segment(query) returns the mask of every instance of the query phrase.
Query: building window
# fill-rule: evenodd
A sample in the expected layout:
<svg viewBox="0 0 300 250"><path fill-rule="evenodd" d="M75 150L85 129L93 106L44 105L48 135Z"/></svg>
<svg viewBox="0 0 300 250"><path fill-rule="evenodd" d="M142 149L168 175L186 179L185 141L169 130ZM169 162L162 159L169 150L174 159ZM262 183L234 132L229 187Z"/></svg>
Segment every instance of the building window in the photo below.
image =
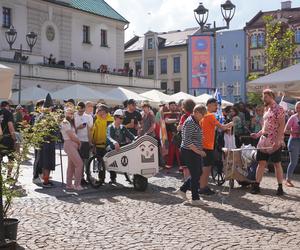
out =
<svg viewBox="0 0 300 250"><path fill-rule="evenodd" d="M174 81L174 94L180 92L180 81Z"/></svg>
<svg viewBox="0 0 300 250"><path fill-rule="evenodd" d="M299 51L297 52L296 53L296 63L300 63L300 51Z"/></svg>
<svg viewBox="0 0 300 250"><path fill-rule="evenodd" d="M263 56L257 56L257 60L256 58L257 62L257 67L259 71L263 71L264 69L264 60Z"/></svg>
<svg viewBox="0 0 300 250"><path fill-rule="evenodd" d="M241 59L239 55L234 55L233 58L233 70L236 71L240 71L241 67Z"/></svg>
<svg viewBox="0 0 300 250"><path fill-rule="evenodd" d="M264 33L259 33L257 36L257 47L259 48L263 48L265 45L265 37Z"/></svg>
<svg viewBox="0 0 300 250"><path fill-rule="evenodd" d="M9 28L12 24L11 9L6 7L3 7L3 22L2 26L6 28Z"/></svg>
<svg viewBox="0 0 300 250"><path fill-rule="evenodd" d="M251 48L257 48L257 35L255 34L254 33L251 37Z"/></svg>
<svg viewBox="0 0 300 250"><path fill-rule="evenodd" d="M260 56L252 56L250 60L250 65L251 71L263 71L264 69L264 61L263 57L259 55Z"/></svg>
<svg viewBox="0 0 300 250"><path fill-rule="evenodd" d="M226 71L227 67L226 66L226 60L225 56L220 56L219 61L219 65L220 71Z"/></svg>
<svg viewBox="0 0 300 250"><path fill-rule="evenodd" d="M298 28L295 32L295 42L298 44L300 44L300 28Z"/></svg>
<svg viewBox="0 0 300 250"><path fill-rule="evenodd" d="M160 62L161 70L161 74L167 74L167 59L165 58L163 59L161 59Z"/></svg>
<svg viewBox="0 0 300 250"><path fill-rule="evenodd" d="M219 86L220 94L223 96L221 97L226 97L227 94L227 90L225 82L222 82Z"/></svg>
<svg viewBox="0 0 300 250"><path fill-rule="evenodd" d="M167 82L161 82L161 91L162 89L164 93L167 93Z"/></svg>
<svg viewBox="0 0 300 250"><path fill-rule="evenodd" d="M149 76L154 75L154 60L148 60L148 74Z"/></svg>
<svg viewBox="0 0 300 250"><path fill-rule="evenodd" d="M101 29L101 46L104 47L108 47L107 38L107 30Z"/></svg>
<svg viewBox="0 0 300 250"><path fill-rule="evenodd" d="M257 69L256 70L256 65L254 57L252 56L250 59L250 65L251 71L256 71Z"/></svg>
<svg viewBox="0 0 300 250"><path fill-rule="evenodd" d="M234 96L240 96L241 94L241 87L240 82L235 82L234 85L233 92Z"/></svg>
<svg viewBox="0 0 300 250"><path fill-rule="evenodd" d="M85 25L83 27L83 43L88 43L88 44L92 43L90 41L90 27Z"/></svg>
<svg viewBox="0 0 300 250"><path fill-rule="evenodd" d="M147 46L148 50L153 49L154 45L153 47L153 38L148 38L147 42Z"/></svg>
<svg viewBox="0 0 300 250"><path fill-rule="evenodd" d="M180 57L174 57L173 60L173 67L174 65L173 69L174 73L180 73Z"/></svg>
<svg viewBox="0 0 300 250"><path fill-rule="evenodd" d="M136 76L140 77L141 75L141 61L136 61L135 64L135 72Z"/></svg>

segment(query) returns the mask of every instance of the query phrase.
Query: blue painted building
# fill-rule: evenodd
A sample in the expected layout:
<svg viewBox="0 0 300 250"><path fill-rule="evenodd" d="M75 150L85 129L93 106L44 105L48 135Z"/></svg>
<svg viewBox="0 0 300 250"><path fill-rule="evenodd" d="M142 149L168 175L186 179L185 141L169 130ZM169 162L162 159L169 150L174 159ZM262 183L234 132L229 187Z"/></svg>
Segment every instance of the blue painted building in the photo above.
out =
<svg viewBox="0 0 300 250"><path fill-rule="evenodd" d="M216 87L220 89L220 93L225 100L232 102L245 101L246 97L246 36L244 30L233 30L231 31L217 32L216 47L217 72L216 75Z"/></svg>

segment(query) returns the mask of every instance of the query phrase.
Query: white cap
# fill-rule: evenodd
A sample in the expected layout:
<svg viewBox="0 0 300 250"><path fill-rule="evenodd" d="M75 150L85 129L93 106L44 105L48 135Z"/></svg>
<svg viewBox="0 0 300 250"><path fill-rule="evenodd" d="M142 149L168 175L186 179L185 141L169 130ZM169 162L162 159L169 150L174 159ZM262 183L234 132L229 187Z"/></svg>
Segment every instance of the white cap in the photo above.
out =
<svg viewBox="0 0 300 250"><path fill-rule="evenodd" d="M124 113L122 109L118 109L114 112L113 116L124 116Z"/></svg>

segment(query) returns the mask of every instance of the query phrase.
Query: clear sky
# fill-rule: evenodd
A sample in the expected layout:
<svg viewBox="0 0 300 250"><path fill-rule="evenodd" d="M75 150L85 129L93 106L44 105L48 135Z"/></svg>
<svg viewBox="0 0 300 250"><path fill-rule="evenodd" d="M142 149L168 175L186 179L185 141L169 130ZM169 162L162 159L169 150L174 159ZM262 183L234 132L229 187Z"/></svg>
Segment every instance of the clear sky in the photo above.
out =
<svg viewBox="0 0 300 250"><path fill-rule="evenodd" d="M183 29L198 26L194 18L193 10L198 7L200 1L202 1L204 5L210 12L208 23L217 22L217 26L224 25L220 9L220 4L225 2L225 0L105 0L109 4L129 21L130 25L125 34L125 39L126 41L133 37L135 34L141 36L149 30L158 31L156 32ZM258 11L263 10L263 11L280 9L282 0L231 0L237 6L236 10L236 14L231 24L231 29L239 29L244 27L246 22L250 20ZM292 7L300 7L300 0L292 0Z"/></svg>

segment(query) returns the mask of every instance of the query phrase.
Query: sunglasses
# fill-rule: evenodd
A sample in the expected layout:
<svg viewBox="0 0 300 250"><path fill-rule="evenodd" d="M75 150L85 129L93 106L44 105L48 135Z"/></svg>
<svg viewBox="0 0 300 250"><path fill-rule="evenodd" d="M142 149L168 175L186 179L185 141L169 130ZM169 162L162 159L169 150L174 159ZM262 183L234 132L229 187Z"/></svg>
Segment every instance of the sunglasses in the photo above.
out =
<svg viewBox="0 0 300 250"><path fill-rule="evenodd" d="M115 116L115 117L120 119L123 120L125 118L121 116Z"/></svg>

